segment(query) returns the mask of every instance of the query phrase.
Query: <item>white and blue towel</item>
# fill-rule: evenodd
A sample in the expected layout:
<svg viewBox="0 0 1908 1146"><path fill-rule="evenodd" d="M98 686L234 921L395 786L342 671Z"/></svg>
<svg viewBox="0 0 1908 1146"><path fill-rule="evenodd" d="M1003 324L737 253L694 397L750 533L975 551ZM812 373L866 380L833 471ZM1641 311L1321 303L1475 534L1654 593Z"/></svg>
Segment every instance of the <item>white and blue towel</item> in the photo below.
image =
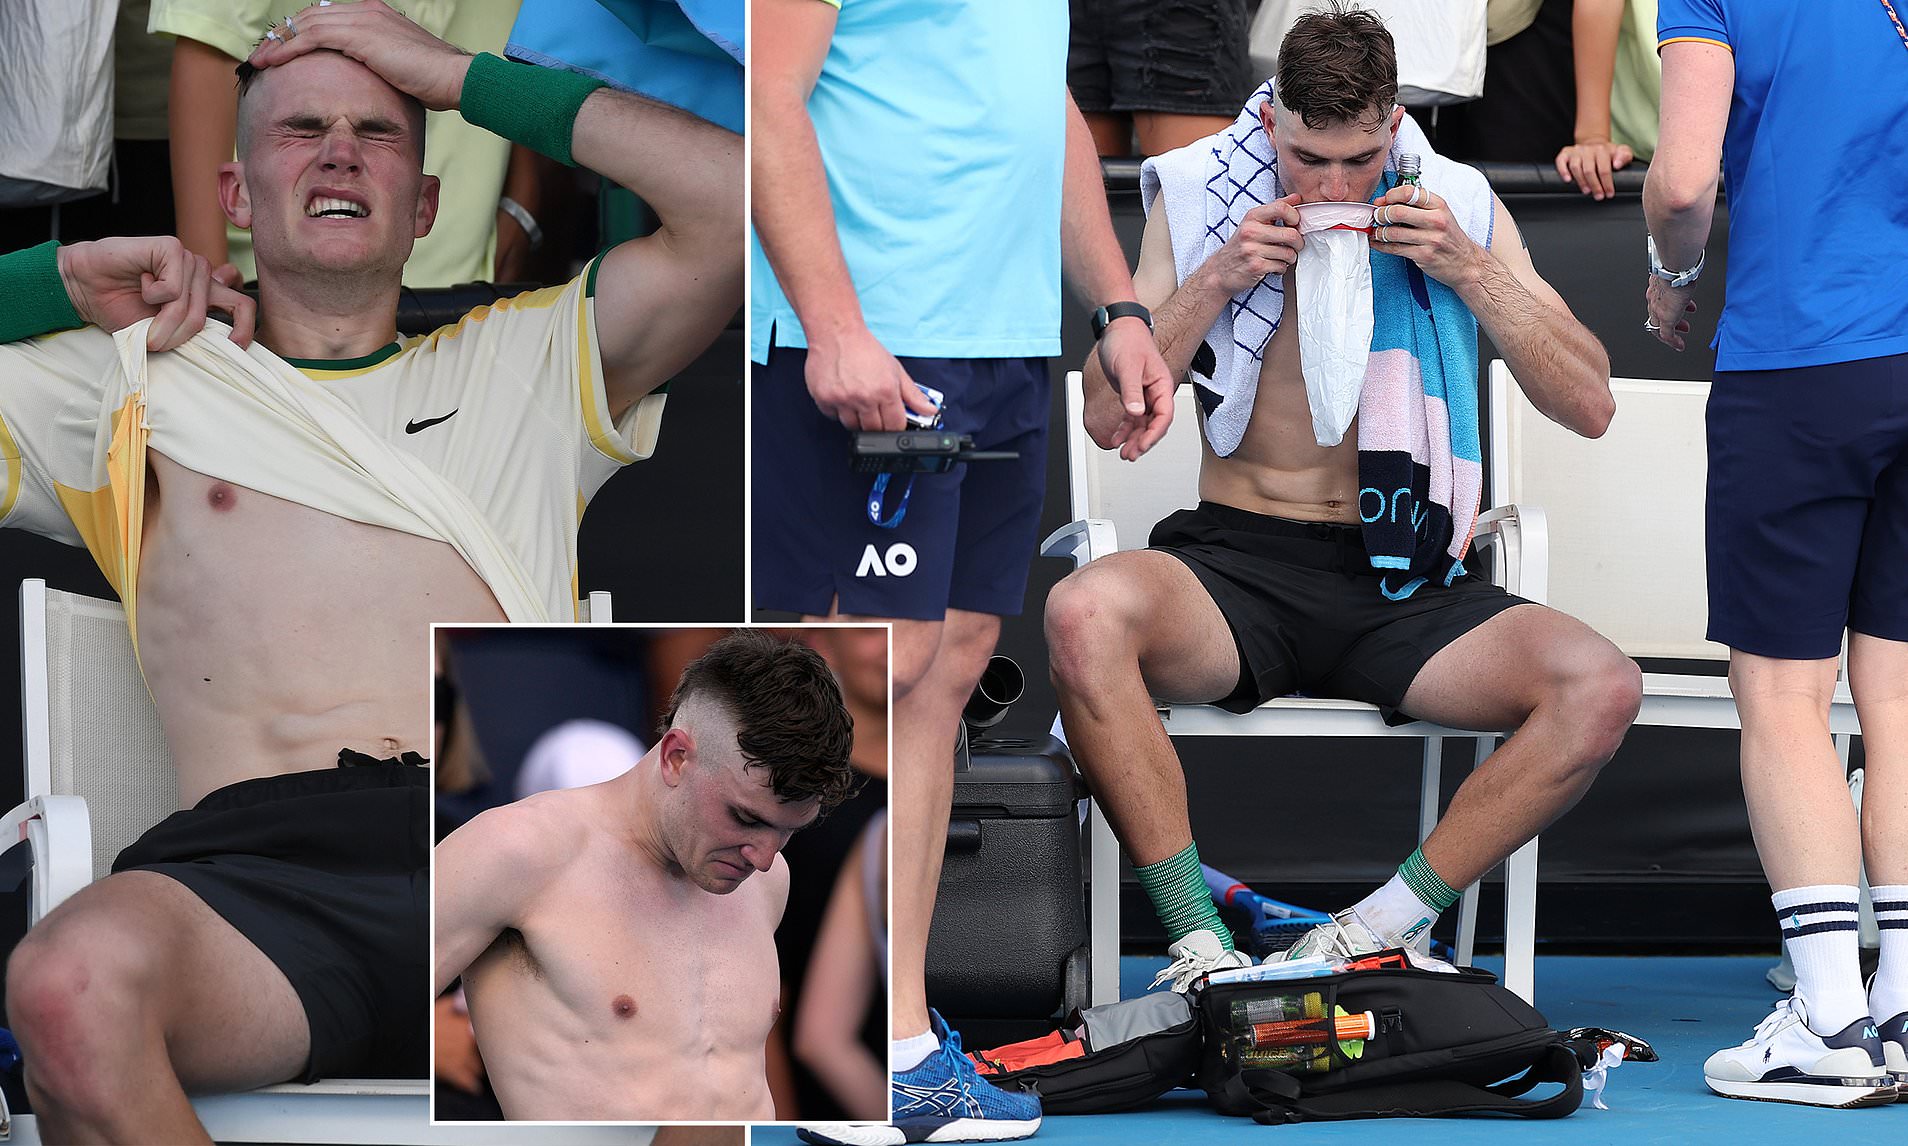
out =
<svg viewBox="0 0 1908 1146"><path fill-rule="evenodd" d="M1402 600L1430 579L1445 584L1460 574L1481 497L1481 448L1478 435L1476 322L1457 295L1401 257L1372 251L1374 333L1359 411L1360 511L1372 566L1386 571L1380 591ZM1144 162L1141 194L1148 211L1164 207L1173 239L1176 278L1181 284L1234 234L1248 211L1286 195L1278 176L1276 151L1260 120L1259 109L1274 93L1270 81L1253 94L1233 124L1217 134ZM1207 438L1217 456L1229 456L1239 445L1251 417L1264 351L1284 314L1284 276L1270 276L1232 298L1210 331L1192 369ZM1423 184L1446 202L1464 231L1481 245L1490 245L1495 199L1478 171L1436 155L1409 114L1402 119L1379 190L1395 185L1398 154L1420 155Z"/></svg>

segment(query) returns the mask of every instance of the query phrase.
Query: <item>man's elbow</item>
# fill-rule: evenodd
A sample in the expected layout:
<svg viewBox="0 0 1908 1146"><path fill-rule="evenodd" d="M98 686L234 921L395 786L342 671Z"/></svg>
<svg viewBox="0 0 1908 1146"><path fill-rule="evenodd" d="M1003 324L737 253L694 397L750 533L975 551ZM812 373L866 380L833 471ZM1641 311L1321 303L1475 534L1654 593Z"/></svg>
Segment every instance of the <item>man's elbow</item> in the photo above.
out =
<svg viewBox="0 0 1908 1146"><path fill-rule="evenodd" d="M1695 178L1666 171L1652 170L1646 178L1644 201L1646 216L1676 216L1685 215L1705 205L1713 203L1717 188L1717 181L1714 177Z"/></svg>
<svg viewBox="0 0 1908 1146"><path fill-rule="evenodd" d="M1571 428L1582 437L1589 439L1600 439L1606 432L1614 417L1616 410L1615 398L1606 390L1592 397L1578 413Z"/></svg>

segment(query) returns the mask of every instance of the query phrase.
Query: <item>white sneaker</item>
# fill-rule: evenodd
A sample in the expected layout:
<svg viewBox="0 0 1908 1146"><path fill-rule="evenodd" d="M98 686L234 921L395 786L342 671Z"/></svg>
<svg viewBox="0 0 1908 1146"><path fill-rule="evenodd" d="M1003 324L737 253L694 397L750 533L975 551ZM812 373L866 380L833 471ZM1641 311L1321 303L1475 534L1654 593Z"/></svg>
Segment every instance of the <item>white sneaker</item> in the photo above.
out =
<svg viewBox="0 0 1908 1146"><path fill-rule="evenodd" d="M1884 1062L1901 1092L1900 1100L1908 1103L1908 1011L1879 1024L1879 1032L1882 1042Z"/></svg>
<svg viewBox="0 0 1908 1146"><path fill-rule="evenodd" d="M1322 957L1353 959L1385 949L1390 945L1358 916L1354 907L1332 914L1331 921L1315 926L1282 955L1286 961L1308 958Z"/></svg>
<svg viewBox="0 0 1908 1146"><path fill-rule="evenodd" d="M1170 981L1172 991L1186 993L1196 981L1217 970L1251 966L1254 962L1246 952L1225 950L1217 934L1208 929L1201 929L1188 934L1169 946L1168 953L1174 960L1156 976L1148 989L1153 989Z"/></svg>
<svg viewBox="0 0 1908 1146"><path fill-rule="evenodd" d="M1704 1064L1704 1080L1714 1092L1728 1097L1844 1108L1878 1105L1896 1101L1896 1082L1884 1066L1881 1041L1875 1020L1865 1016L1833 1036L1819 1036L1808 1027L1804 1004L1794 996L1780 1001L1772 1013L1759 1023L1752 1038L1740 1046L1713 1053Z"/></svg>

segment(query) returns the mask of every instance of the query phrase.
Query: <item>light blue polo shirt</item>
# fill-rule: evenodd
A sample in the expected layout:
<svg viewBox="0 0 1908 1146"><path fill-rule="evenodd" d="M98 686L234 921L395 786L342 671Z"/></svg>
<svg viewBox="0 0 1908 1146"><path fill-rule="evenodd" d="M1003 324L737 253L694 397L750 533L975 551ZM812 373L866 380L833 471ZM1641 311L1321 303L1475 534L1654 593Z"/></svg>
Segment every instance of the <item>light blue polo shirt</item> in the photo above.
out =
<svg viewBox="0 0 1908 1146"><path fill-rule="evenodd" d="M896 356L972 358L1054 356L1060 352L1062 186L1064 169L1068 6L1055 0L841 0L836 30L808 106L819 139L840 242L870 330ZM805 347L805 335L751 230L751 358L765 362L770 344Z"/></svg>
<svg viewBox="0 0 1908 1146"><path fill-rule="evenodd" d="M1798 3L1793 0L1659 0L1658 47L1688 39L1719 44L1734 55L1735 79L1723 151L1729 218L1727 297L1714 342L1718 371L1787 369L1908 353L1908 291L1900 287L1908 254L1908 46L1880 0ZM1908 4L1894 0L1894 8L1908 21Z"/></svg>

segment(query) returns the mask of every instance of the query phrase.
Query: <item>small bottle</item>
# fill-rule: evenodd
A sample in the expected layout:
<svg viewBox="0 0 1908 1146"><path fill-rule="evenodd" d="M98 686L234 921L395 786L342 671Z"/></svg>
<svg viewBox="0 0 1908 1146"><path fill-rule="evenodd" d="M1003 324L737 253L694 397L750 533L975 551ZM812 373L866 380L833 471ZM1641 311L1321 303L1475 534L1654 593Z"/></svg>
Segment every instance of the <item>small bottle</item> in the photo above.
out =
<svg viewBox="0 0 1908 1146"><path fill-rule="evenodd" d="M1418 185L1421 172L1421 157L1414 153L1401 153L1397 163L1398 185Z"/></svg>
<svg viewBox="0 0 1908 1146"><path fill-rule="evenodd" d="M1281 995L1248 1000L1235 1000L1230 1007L1232 1024L1235 1029L1247 1028L1257 1024L1270 1022L1321 1018L1323 1013L1323 996L1315 991L1301 995Z"/></svg>
<svg viewBox="0 0 1908 1146"><path fill-rule="evenodd" d="M1366 1041L1375 1034L1375 1017L1372 1012L1350 1013L1340 1006L1329 1023L1319 1018L1265 1022L1254 1025L1241 1041L1237 1056L1242 1067L1261 1067L1305 1073L1329 1070L1336 1064L1329 1043L1337 1041L1340 1056L1354 1060L1363 1057Z"/></svg>

